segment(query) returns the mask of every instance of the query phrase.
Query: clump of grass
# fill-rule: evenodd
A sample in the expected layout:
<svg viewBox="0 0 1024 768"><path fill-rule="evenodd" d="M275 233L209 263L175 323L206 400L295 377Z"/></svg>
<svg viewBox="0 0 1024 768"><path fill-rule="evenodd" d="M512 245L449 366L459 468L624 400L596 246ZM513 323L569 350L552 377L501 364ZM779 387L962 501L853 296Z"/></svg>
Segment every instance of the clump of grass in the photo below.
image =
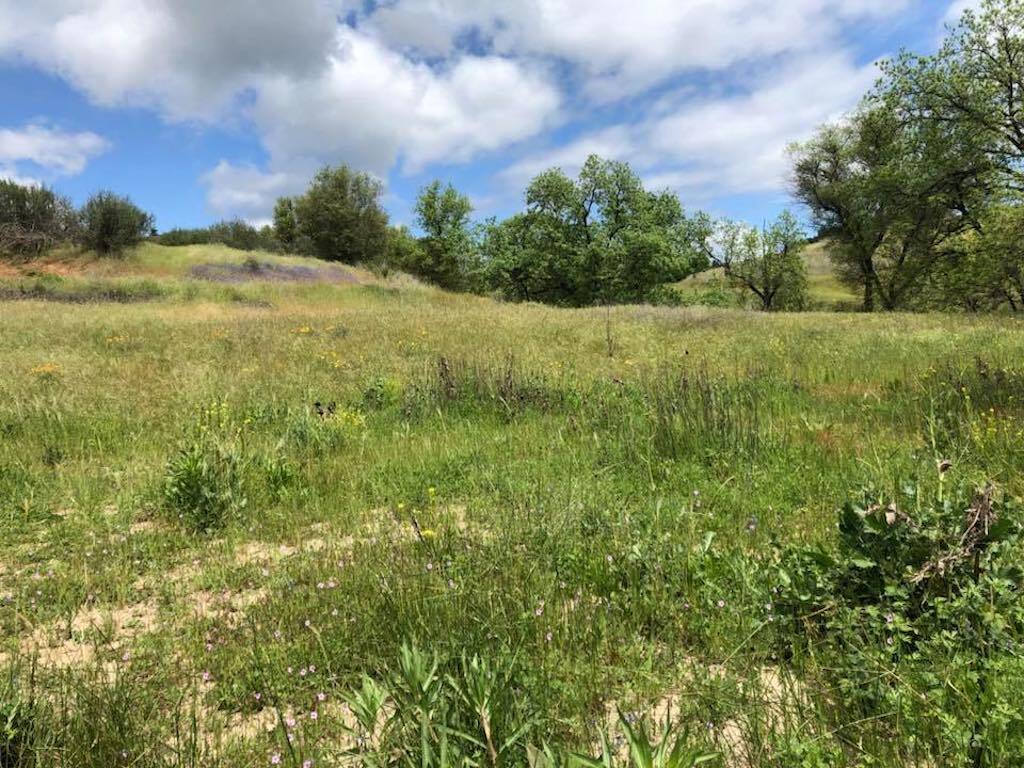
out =
<svg viewBox="0 0 1024 768"><path fill-rule="evenodd" d="M244 456L239 430L231 431L226 404L217 403L202 412L190 435L168 463L164 480L163 496L165 504L189 530L200 533L207 533L222 528L249 504L243 481L246 460Z"/></svg>

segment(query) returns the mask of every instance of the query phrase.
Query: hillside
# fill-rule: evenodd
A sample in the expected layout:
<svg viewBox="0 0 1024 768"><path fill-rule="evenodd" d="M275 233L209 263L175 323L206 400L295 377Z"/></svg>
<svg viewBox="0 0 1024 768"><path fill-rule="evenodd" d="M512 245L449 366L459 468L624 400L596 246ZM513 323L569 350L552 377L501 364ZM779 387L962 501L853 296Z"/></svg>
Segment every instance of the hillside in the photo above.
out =
<svg viewBox="0 0 1024 768"><path fill-rule="evenodd" d="M916 643L919 614L870 604L878 646L832 641L855 626L836 601L792 586L798 574L826 589L851 582L826 564L838 547L837 509L853 498L868 516L924 511L948 498L959 522L976 486L992 481L1007 496L1024 494L1024 326L1007 318L933 315L761 314L703 307L566 310L462 296L320 262L204 247L170 249L148 244L126 261L55 257L42 264L7 266L0 280L0 557L0 701L32 702L16 713L50 766L319 766L345 764L345 752L390 754L433 733L509 744L509 765L521 765L528 745L596 752L603 732L619 733L616 714L671 716L687 746L724 766L841 765L848 743L895 766L917 723L959 706L956 698L910 696L902 685L927 686L933 672L962 687L970 669L933 649L926 663L885 643ZM867 699L834 695L839 689L902 702L905 717L863 717ZM818 299L842 299L815 248L809 255ZM844 654L851 648L887 666L865 679Z"/></svg>
<svg viewBox="0 0 1024 768"><path fill-rule="evenodd" d="M838 281L828 255L828 240L809 244L803 254L807 269L809 296L812 306L824 310L845 309L859 305L859 299L855 293ZM725 284L723 270L719 268L705 271L676 284L682 295L694 303L709 303L736 306L740 300Z"/></svg>

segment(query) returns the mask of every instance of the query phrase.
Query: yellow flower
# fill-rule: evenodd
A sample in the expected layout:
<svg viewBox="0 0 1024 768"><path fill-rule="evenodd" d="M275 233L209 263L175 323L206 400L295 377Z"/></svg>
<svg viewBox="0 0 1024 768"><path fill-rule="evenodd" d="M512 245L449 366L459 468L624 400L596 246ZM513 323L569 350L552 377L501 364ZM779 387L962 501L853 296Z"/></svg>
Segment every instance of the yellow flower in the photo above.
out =
<svg viewBox="0 0 1024 768"><path fill-rule="evenodd" d="M31 368L30 373L41 378L52 378L58 376L61 372L61 365L54 363L44 363Z"/></svg>

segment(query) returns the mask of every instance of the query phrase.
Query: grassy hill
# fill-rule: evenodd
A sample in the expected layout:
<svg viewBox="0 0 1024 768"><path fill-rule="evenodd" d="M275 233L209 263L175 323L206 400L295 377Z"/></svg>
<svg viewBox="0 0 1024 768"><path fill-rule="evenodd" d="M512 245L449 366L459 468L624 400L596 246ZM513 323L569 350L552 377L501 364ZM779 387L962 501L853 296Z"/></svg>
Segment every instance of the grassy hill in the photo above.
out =
<svg viewBox="0 0 1024 768"><path fill-rule="evenodd" d="M879 646L872 662L836 663L835 634L818 635L779 577L782 552L811 546L837 551L836 509L870 487L878 504L912 512L992 481L1009 496L1024 493L1023 326L1006 318L821 314L767 316L727 309L626 307L581 311L498 303L312 261L202 247L171 249L148 244L124 262L65 256L4 269L0 282L0 717L13 712L20 729L7 745L14 766L316 766L345 764L343 753L411 754L443 738L487 764L524 765L527 744L596 752L602 731L621 737L614 712L672 717L685 744L725 766L854 765L866 753L880 766L925 764L962 749L961 732L936 723L974 723L956 695L911 696L903 686L926 686L911 655L889 650L886 609L876 614ZM815 248L810 254L816 297L843 300ZM934 655L926 667L960 689L963 663ZM1002 676L1010 692L1021 676L1008 660ZM889 713L890 695L902 701L899 718Z"/></svg>
<svg viewBox="0 0 1024 768"><path fill-rule="evenodd" d="M804 250L804 258L807 266L809 298L813 307L824 310L845 309L859 306L859 296L838 281L828 255L828 241L820 241L811 244ZM725 285L723 269L712 269L693 276L675 286L689 302L698 304L707 303L729 306L739 306L742 297Z"/></svg>

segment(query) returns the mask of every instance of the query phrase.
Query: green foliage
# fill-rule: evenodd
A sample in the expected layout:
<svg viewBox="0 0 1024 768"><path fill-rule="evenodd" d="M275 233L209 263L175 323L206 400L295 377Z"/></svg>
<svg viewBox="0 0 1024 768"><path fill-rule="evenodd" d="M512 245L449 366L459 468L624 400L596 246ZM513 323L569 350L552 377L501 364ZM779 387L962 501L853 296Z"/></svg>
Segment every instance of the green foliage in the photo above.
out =
<svg viewBox="0 0 1024 768"><path fill-rule="evenodd" d="M720 259L729 282L754 296L763 311L805 309L807 304L807 272L802 255L806 240L799 224L793 215L787 211L781 214L777 220L760 231L740 224L728 223L723 225L720 233L721 249Z"/></svg>
<svg viewBox="0 0 1024 768"><path fill-rule="evenodd" d="M418 248L405 250L404 259L405 269L447 290L476 290L480 283L480 268L478 251L470 231L470 216L473 208L468 197L459 193L451 184L443 188L440 181L435 181L422 190L416 204L417 223L425 234L420 240Z"/></svg>
<svg viewBox="0 0 1024 768"><path fill-rule="evenodd" d="M156 240L162 245L171 246L222 244L235 249L247 251L259 250L272 251L279 250L281 246L273 230L267 227L257 228L247 222L240 220L218 222L205 228L189 229L173 229L159 235Z"/></svg>
<svg viewBox="0 0 1024 768"><path fill-rule="evenodd" d="M381 183L366 173L355 172L345 165L334 168L326 167L317 173L306 193L294 200L294 212L299 236L309 240L312 253L322 259L347 263L371 265L380 261L386 256L388 237L388 218L380 202L383 191Z"/></svg>
<svg viewBox="0 0 1024 768"><path fill-rule="evenodd" d="M1024 3L1019 0L983 0L976 9L968 9L951 29L937 53L926 56L905 52L883 66L884 88L900 105L901 111L918 123L949 125L978 139L988 157L1004 178L1004 183L1018 190L1024 177L1024 136L1021 131L1024 109L1019 96L1024 90Z"/></svg>
<svg viewBox="0 0 1024 768"><path fill-rule="evenodd" d="M959 489L947 497L941 487L936 499L922 499L916 487L908 487L898 499L888 503L871 494L858 504L847 504L840 513L838 550L834 554L822 549L792 549L782 557L779 573L781 587L775 604L781 618L782 645L790 648L795 636L808 645L845 699L845 705L866 716L903 718L918 740L958 763L985 766L1013 764L1024 758L1024 719L993 717L993 713L1010 713L1015 706L1000 681L1024 682L1015 648L1024 625L1024 609L1019 596L1024 532L1021 505L989 488L970 495Z"/></svg>
<svg viewBox="0 0 1024 768"><path fill-rule="evenodd" d="M166 507L190 530L199 533L207 533L222 528L248 504L243 484L244 459L237 432L232 433L226 409L219 403L202 412L189 437L167 465L164 481L163 496ZM273 479L281 474L273 469L269 474Z"/></svg>
<svg viewBox="0 0 1024 768"><path fill-rule="evenodd" d="M643 301L658 286L681 279L707 263L693 243L692 229L676 197L668 192L652 193L645 190L638 176L627 164L593 157L588 159L575 182L558 169L547 170L533 180L526 191L527 211L501 223L493 222L485 228L483 247L491 287L509 299L577 306Z"/></svg>
<svg viewBox="0 0 1024 768"><path fill-rule="evenodd" d="M273 213L273 232L276 239L285 252L296 252L299 242L299 231L294 199L289 197L282 197L276 201Z"/></svg>
<svg viewBox="0 0 1024 768"><path fill-rule="evenodd" d="M57 244L73 238L77 230L77 214L69 201L44 187L22 185L10 180L0 178L0 255L37 256Z"/></svg>
<svg viewBox="0 0 1024 768"><path fill-rule="evenodd" d="M845 124L822 128L814 139L793 149L795 165L794 180L797 198L809 208L817 226L832 237L831 255L841 280L863 291L863 309L871 312L879 303L884 310L908 308L939 264L945 248L971 225L971 212L983 205L988 192L992 168L975 135L954 124L900 120L898 103L893 95L886 93L869 102Z"/></svg>
<svg viewBox="0 0 1024 768"><path fill-rule="evenodd" d="M139 244L150 232L153 226L153 217L138 207L128 199L107 191L102 191L91 196L81 210L81 242L88 248L102 255L120 254L125 250Z"/></svg>

